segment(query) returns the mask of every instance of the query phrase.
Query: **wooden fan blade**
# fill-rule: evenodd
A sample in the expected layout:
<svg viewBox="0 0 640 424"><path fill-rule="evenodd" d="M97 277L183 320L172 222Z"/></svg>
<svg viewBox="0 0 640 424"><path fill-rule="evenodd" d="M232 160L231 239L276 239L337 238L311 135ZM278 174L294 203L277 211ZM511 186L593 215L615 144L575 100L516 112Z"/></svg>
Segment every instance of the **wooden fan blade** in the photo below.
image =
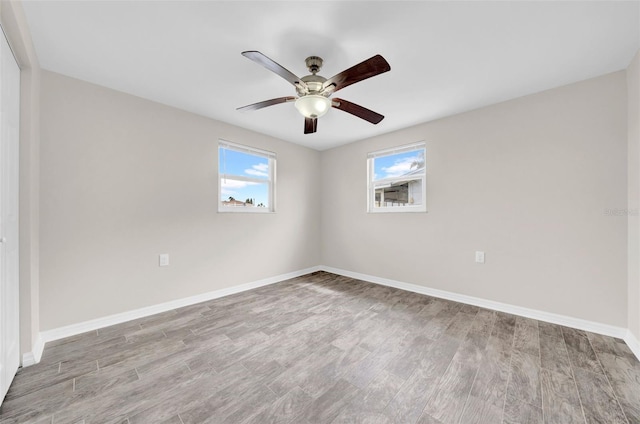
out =
<svg viewBox="0 0 640 424"><path fill-rule="evenodd" d="M244 51L242 55L255 62L261 65L267 69L275 73L283 78L292 84L297 87L299 86L306 90L307 90L307 86L301 79L291 72L274 61L263 54L257 51Z"/></svg>
<svg viewBox="0 0 640 424"><path fill-rule="evenodd" d="M272 99L252 104L237 108L237 110L255 110L274 105L292 101L294 101L298 98L291 96L287 97L284 97Z"/></svg>
<svg viewBox="0 0 640 424"><path fill-rule="evenodd" d="M332 105L335 108L346 112L365 120L374 124L377 124L384 119L384 116L368 109L351 102L338 98L334 98Z"/></svg>
<svg viewBox="0 0 640 424"><path fill-rule="evenodd" d="M346 87L352 84L380 74L389 71L391 68L387 61L380 55L376 55L336 75L324 82L323 87L323 91L328 89L334 92Z"/></svg>
<svg viewBox="0 0 640 424"><path fill-rule="evenodd" d="M315 133L317 130L317 123L318 119L316 118L305 118L304 134Z"/></svg>

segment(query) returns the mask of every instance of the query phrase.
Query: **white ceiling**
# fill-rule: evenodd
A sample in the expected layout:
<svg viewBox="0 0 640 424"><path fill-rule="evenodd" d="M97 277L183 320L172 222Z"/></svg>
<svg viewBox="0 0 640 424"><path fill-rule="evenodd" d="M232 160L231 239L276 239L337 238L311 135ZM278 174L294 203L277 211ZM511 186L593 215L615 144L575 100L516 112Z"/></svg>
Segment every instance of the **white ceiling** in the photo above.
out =
<svg viewBox="0 0 640 424"><path fill-rule="evenodd" d="M41 67L320 150L325 149L520 96L626 68L640 44L640 1L488 2L313 1L309 2L235 1L24 1L24 7ZM258 50L299 76L308 74L303 61L309 55L323 56L325 62L320 74L328 78L376 54L382 54L391 65L391 71L343 89L337 96L386 115L377 126L335 109L319 119L318 133L303 135L303 118L290 102L251 112L237 112L235 108L268 99L296 94L293 85L240 55L244 50Z"/></svg>

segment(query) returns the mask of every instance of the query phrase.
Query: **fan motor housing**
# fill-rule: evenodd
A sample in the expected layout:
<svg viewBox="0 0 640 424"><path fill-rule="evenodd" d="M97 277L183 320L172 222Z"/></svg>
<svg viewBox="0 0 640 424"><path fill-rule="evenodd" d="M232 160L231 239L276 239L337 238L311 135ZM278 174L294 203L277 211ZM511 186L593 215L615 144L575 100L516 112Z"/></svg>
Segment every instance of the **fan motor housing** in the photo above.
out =
<svg viewBox="0 0 640 424"><path fill-rule="evenodd" d="M300 78L306 84L308 88L308 93L300 91L302 90L297 90L299 95L312 94L321 94L323 83L327 80L324 77L314 74Z"/></svg>

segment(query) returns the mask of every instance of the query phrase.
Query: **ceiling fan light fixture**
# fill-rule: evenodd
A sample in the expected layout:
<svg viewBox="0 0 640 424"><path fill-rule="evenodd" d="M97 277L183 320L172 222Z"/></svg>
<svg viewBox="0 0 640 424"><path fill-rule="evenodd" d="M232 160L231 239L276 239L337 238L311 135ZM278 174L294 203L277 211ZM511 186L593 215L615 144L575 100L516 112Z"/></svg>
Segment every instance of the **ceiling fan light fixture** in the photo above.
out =
<svg viewBox="0 0 640 424"><path fill-rule="evenodd" d="M255 110L274 105L295 101L295 106L305 118L304 135L317 132L317 119L327 113L330 108L335 108L367 121L373 124L378 124L385 116L351 102L339 98L329 99L335 92L348 86L388 71L391 69L387 61L380 55L376 55L335 75L329 79L317 74L321 69L323 61L320 57L314 56L308 57L305 62L311 74L300 78L268 57L258 51L243 51L242 55L273 72L293 85L296 90L297 97L291 96L276 98L240 107L238 110Z"/></svg>
<svg viewBox="0 0 640 424"><path fill-rule="evenodd" d="M315 95L312 94L300 97L295 102L295 106L300 113L307 118L318 118L327 113L331 106L331 100L328 98L321 95Z"/></svg>

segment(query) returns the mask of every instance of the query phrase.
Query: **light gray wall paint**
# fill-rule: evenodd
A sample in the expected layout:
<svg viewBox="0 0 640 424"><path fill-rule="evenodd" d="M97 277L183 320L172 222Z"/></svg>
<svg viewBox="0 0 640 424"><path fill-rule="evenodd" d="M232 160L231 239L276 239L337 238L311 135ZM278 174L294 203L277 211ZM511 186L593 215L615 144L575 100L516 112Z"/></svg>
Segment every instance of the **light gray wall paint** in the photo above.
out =
<svg viewBox="0 0 640 424"><path fill-rule="evenodd" d="M628 201L629 205L628 226L628 325L631 332L635 335L636 339L640 341L640 219L638 215L640 211L640 81L640 51L638 51L627 70L627 90L628 144Z"/></svg>
<svg viewBox="0 0 640 424"><path fill-rule="evenodd" d="M41 330L45 330L302 269L320 264L618 326L627 326L627 215L609 216L605 210L624 211L627 207L627 74L622 71L333 149L321 153L47 71L42 75L41 246ZM216 214L216 140L220 138L278 152L278 214ZM366 152L422 140L427 142L427 214L366 214ZM158 253L171 253L171 267L157 266ZM485 265L473 263L476 249L487 252Z"/></svg>
<svg viewBox="0 0 640 424"><path fill-rule="evenodd" d="M627 216L627 174L626 73L622 71L358 142L323 152L321 168L322 182L322 261L324 265L598 322L625 327L627 323ZM427 186L427 213L401 214L366 214L366 152L426 140ZM486 264L474 263L475 250L486 252ZM605 210L614 210L621 216L607 216Z"/></svg>
<svg viewBox="0 0 640 424"><path fill-rule="evenodd" d="M314 266L319 263L319 152L115 91L43 70L41 85L41 156L40 287L41 329L45 330L228 287ZM217 143L219 138L277 152L277 214L217 214ZM170 253L171 266L158 267L159 253Z"/></svg>

